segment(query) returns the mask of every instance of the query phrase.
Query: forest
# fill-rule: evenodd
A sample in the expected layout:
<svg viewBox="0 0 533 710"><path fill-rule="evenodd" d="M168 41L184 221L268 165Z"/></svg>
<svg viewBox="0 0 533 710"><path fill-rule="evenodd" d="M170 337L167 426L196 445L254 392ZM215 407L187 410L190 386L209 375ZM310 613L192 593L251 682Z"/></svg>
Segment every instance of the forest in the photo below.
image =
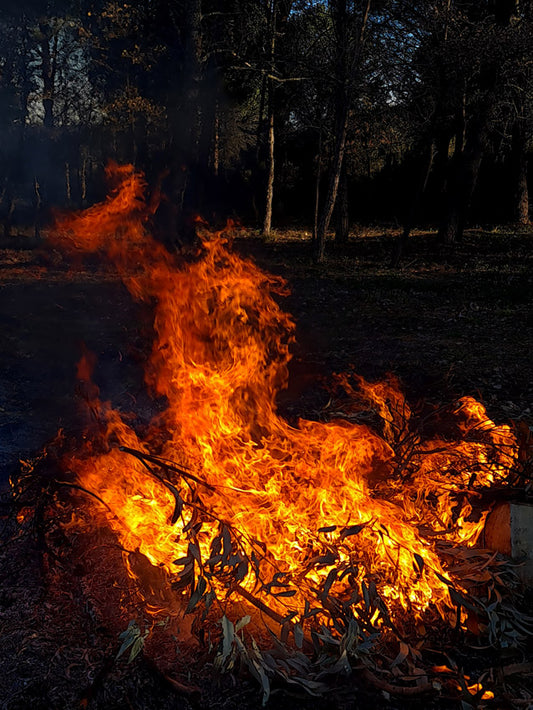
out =
<svg viewBox="0 0 533 710"><path fill-rule="evenodd" d="M529 223L528 162L533 126L533 11L529 0L137 0L125 3L114 0L2 0L0 46L0 217L5 238L29 228L38 236L55 208L82 208L101 198L105 189L103 170L108 161L131 163L144 173L153 191L164 196L153 222L158 237L171 247L189 240L196 214L215 225L231 217L265 235L290 227L302 228L313 240L316 260L323 261L329 234L341 250L355 224L390 225L399 235L392 263L399 261L414 226L438 230L439 242L450 245L460 241L465 226L504 224L525 226Z"/></svg>

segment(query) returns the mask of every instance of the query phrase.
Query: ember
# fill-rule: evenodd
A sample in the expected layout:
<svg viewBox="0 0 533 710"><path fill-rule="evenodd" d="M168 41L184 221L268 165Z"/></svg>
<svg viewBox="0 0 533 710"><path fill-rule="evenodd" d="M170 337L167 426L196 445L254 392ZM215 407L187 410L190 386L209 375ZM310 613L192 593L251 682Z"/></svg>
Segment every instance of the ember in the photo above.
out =
<svg viewBox="0 0 533 710"><path fill-rule="evenodd" d="M348 375L339 378L345 416L328 422L301 420L293 427L276 412L276 395L286 385L294 323L273 297L286 293L286 284L231 251L227 234L203 232L201 249L193 262L181 266L146 230L153 208L144 200L144 179L129 166L108 169L117 186L104 203L60 220L52 240L66 251L101 253L113 261L134 299L154 303L155 344L146 367L146 385L167 404L141 437L121 414L99 399L95 388L87 390L101 426L80 449L63 456L63 470L74 474L76 484L100 498L94 505L119 537L128 571L144 591L145 611L154 614L198 613L204 626L222 618L221 666L236 652L244 653L268 697L268 673L236 633L248 623L257 630L261 619L298 647L318 650L327 643L340 648L335 673L350 668L348 657L386 632L403 639L407 629L436 619L466 629L491 626L490 612L471 601L461 567L465 559L483 555L474 549L491 506L483 498L494 485L504 485L518 460L518 445L511 427L492 423L481 404L466 396L450 412L430 414L424 431L437 431L440 419L446 420L445 433L424 435L394 379L374 385ZM369 409L378 413L382 424L375 431L359 416ZM238 623L231 606L235 600L247 606L250 617ZM92 364L86 355L78 369L79 378L89 379ZM483 558L479 563L492 590L495 605L499 597ZM403 641L397 666L413 652ZM484 693L478 683L467 690ZM319 692L319 683L305 689Z"/></svg>

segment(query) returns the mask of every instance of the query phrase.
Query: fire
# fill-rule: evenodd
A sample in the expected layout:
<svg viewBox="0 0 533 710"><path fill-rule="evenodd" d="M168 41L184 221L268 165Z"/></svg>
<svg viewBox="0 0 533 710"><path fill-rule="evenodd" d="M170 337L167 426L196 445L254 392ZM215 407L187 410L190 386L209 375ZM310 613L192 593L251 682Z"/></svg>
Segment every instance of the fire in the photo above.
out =
<svg viewBox="0 0 533 710"><path fill-rule="evenodd" d="M108 507L107 518L126 551L139 551L171 579L186 583L207 605L235 594L269 605L276 617L304 620L311 598L332 592L355 610L362 590L374 589L388 612L421 615L431 606L445 617L451 604L448 590L453 581L439 558L436 540L474 546L485 518L472 515L471 497L503 477L517 456L516 440L508 426L494 426L480 403L466 397L458 404L452 434L420 441L408 428L412 414L396 382L369 384L360 379L356 390L346 376L341 385L355 407L368 403L384 421L381 434L364 424L338 420L327 422L301 420L291 427L276 410L276 395L287 383L294 324L273 296L286 294L286 284L230 250L225 233L206 234L196 259L184 267L147 233L153 207L144 200L144 180L130 165L109 170L116 185L106 202L60 220L53 240L71 251L100 253L112 260L133 297L154 304L154 345L146 367L146 385L167 404L141 439L123 416L93 394L92 407L103 425L83 450L69 454L64 463L84 488L94 492ZM79 367L79 376L88 379L91 363L86 355ZM223 566L234 569L233 582L224 581ZM138 574L129 555L131 574Z"/></svg>

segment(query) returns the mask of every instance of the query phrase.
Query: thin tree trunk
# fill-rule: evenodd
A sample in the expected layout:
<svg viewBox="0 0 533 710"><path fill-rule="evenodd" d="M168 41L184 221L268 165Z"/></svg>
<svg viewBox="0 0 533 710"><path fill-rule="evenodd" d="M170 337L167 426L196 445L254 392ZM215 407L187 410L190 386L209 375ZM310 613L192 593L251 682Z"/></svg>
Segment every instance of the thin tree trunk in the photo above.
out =
<svg viewBox="0 0 533 710"><path fill-rule="evenodd" d="M409 212L405 221L402 233L397 240L396 247L390 264L391 268L397 268L404 254L415 219L419 209L422 198L426 190L434 160L435 154L435 145L431 137L427 142L423 161L424 167L413 198Z"/></svg>
<svg viewBox="0 0 533 710"><path fill-rule="evenodd" d="M269 101L268 141L268 155L267 159L268 167L265 212L262 233L264 237L270 234L272 226L272 216L275 170L275 146L274 113L273 106L270 106L272 99L270 96Z"/></svg>
<svg viewBox="0 0 533 710"><path fill-rule="evenodd" d="M35 210L34 221L34 234L36 238L40 238L41 234L41 228L42 198L41 194L40 185L36 177L34 177L34 206Z"/></svg>
<svg viewBox="0 0 533 710"><path fill-rule="evenodd" d="M498 101L498 80L501 68L495 58L491 58L481 68L479 74L479 86L482 94L472 119L465 129L464 108L463 115L459 115L456 130L456 143L458 148L464 142L464 151L456 153L458 159L453 181L448 187L447 211L438 231L441 243L449 244L462 239L468 210L477 181L481 161L487 145L491 114ZM508 28L518 3L507 0L497 0L494 4L494 14L498 25Z"/></svg>
<svg viewBox="0 0 533 710"><path fill-rule="evenodd" d="M70 165L69 161L65 161L65 194L67 203L70 205L71 201L71 184Z"/></svg>
<svg viewBox="0 0 533 710"><path fill-rule="evenodd" d="M16 201L14 196L8 187L6 201L7 205L6 216L4 222L4 237L7 238L11 237L12 233L12 225L13 215L15 211Z"/></svg>
<svg viewBox="0 0 533 710"><path fill-rule="evenodd" d="M274 188L275 168L275 132L274 101L274 88L273 79L269 78L267 83L268 85L268 122L267 145L267 180L265 202L265 209L262 233L263 236L269 236L272 226L272 215ZM270 5L270 50L269 65L270 73L273 74L274 70L274 62L276 42L277 0L271 0Z"/></svg>
<svg viewBox="0 0 533 710"><path fill-rule="evenodd" d="M317 167L315 185L314 217L313 224L312 242L315 246L317 240L320 193L320 185L322 170L322 127L319 127L319 133L318 150Z"/></svg>
<svg viewBox="0 0 533 710"><path fill-rule="evenodd" d="M258 163L261 150L264 120L264 113L268 84L268 80L266 74L263 74L261 83L261 87L256 134L256 158Z"/></svg>
<svg viewBox="0 0 533 710"><path fill-rule="evenodd" d="M454 156L457 155L459 159L465 149L466 139L466 92L463 91L460 105L457 110L455 116L455 137Z"/></svg>
<svg viewBox="0 0 533 710"><path fill-rule="evenodd" d="M187 14L187 29L189 33L189 44L188 51L189 69L191 73L188 96L192 113L191 118L191 136L190 150L192 163L196 164L199 158L198 151L202 127L202 113L200 103L200 93L202 74L202 31L201 27L202 17L202 5L201 0L189 0Z"/></svg>
<svg viewBox="0 0 533 710"><path fill-rule="evenodd" d="M346 104L343 111L339 116L336 133L337 137L335 146L334 159L325 202L319 222L317 232L317 248L316 261L323 262L325 255L325 247L326 235L336 201L340 176L345 149L347 129L347 121L348 113Z"/></svg>
<svg viewBox="0 0 533 710"><path fill-rule="evenodd" d="M364 9L359 34L355 41L352 57L348 62L347 11L347 5L346 0L338 0L335 4L335 14L334 19L338 41L336 66L337 78L336 114L335 129L336 138L332 165L327 193L317 230L316 259L318 263L324 261L326 235L336 201L346 144L347 128L349 109L353 87L353 76L356 70L362 48L364 35L370 10L371 0L367 0Z"/></svg>
<svg viewBox="0 0 533 710"><path fill-rule="evenodd" d="M21 68L21 81L19 97L19 141L20 157L23 153L25 137L26 125L29 112L29 99L32 89L32 81L30 75L30 69L27 63L23 62ZM29 40L29 31L26 29L21 36L21 55L25 56L28 50L27 47ZM22 15L22 27L27 28L28 26L24 12Z"/></svg>
<svg viewBox="0 0 533 710"><path fill-rule="evenodd" d="M50 30L45 21L39 22L39 29L41 36L40 50L41 56L41 77L43 84L43 96L42 101L44 112L44 116L43 123L46 128L52 128L54 124L53 112L54 96L54 77L52 57L49 44L51 37Z"/></svg>
<svg viewBox="0 0 533 710"><path fill-rule="evenodd" d="M346 166L344 160L341 170L337 209L337 221L335 237L335 244L338 249L342 249L348 242L349 228L349 214L348 187Z"/></svg>
<svg viewBox="0 0 533 710"><path fill-rule="evenodd" d="M435 188L440 195L443 195L447 190L449 178L449 156L451 136L447 130L440 130L435 138L435 150L433 170Z"/></svg>
<svg viewBox="0 0 533 710"><path fill-rule="evenodd" d="M432 169L441 185L441 192L445 189L448 170L448 160L450 141L449 131L442 128L438 130L439 122L446 111L447 96L449 88L449 80L442 60L439 60L437 68L438 84L438 92L428 131L422 141L422 149L421 170L412 201L405 218L402 232L397 240L390 264L391 268L398 267L406 248L423 196L426 191ZM447 0L444 28L442 40L444 48L447 44L450 19L451 0ZM462 114L461 153L464 147L465 115L465 95L463 91Z"/></svg>
<svg viewBox="0 0 533 710"><path fill-rule="evenodd" d="M476 184L484 148L484 137L478 135L473 141L473 145L465 151L458 167L457 174L448 196L447 212L439 230L439 240L445 244L452 244L462 240L467 212Z"/></svg>
<svg viewBox="0 0 533 710"><path fill-rule="evenodd" d="M80 207L85 207L87 198L87 156L86 151L82 148L81 154L80 177Z"/></svg>
<svg viewBox="0 0 533 710"><path fill-rule="evenodd" d="M488 91L476 115L472 118L468 131L463 152L454 155L454 165L453 176L449 182L446 213L439 229L439 239L441 243L450 244L462 240L468 210L474 190L476 186L481 162L487 144L490 115L494 102L495 76L492 79L492 87ZM494 75L496 69L491 67L489 71Z"/></svg>
<svg viewBox="0 0 533 710"><path fill-rule="evenodd" d="M520 225L530 225L529 215L528 170L528 158L526 137L523 123L519 117L515 122L513 127L512 146L512 160L514 184L514 206L513 213L514 221Z"/></svg>
<svg viewBox="0 0 533 710"><path fill-rule="evenodd" d="M213 176L218 177L219 173L220 151L220 126L219 103L218 98L215 103L213 127L212 163Z"/></svg>

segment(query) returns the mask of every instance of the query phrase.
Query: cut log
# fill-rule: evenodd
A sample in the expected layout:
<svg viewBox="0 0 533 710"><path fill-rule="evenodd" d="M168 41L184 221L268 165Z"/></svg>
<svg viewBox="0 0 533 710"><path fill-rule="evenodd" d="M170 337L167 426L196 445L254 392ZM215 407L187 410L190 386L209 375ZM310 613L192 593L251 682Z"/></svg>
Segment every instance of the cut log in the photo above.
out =
<svg viewBox="0 0 533 710"><path fill-rule="evenodd" d="M522 581L529 586L533 588L533 505L522 503L504 502L494 508L487 518L484 534L486 547L504 553L514 560L524 563L517 567L517 572Z"/></svg>

